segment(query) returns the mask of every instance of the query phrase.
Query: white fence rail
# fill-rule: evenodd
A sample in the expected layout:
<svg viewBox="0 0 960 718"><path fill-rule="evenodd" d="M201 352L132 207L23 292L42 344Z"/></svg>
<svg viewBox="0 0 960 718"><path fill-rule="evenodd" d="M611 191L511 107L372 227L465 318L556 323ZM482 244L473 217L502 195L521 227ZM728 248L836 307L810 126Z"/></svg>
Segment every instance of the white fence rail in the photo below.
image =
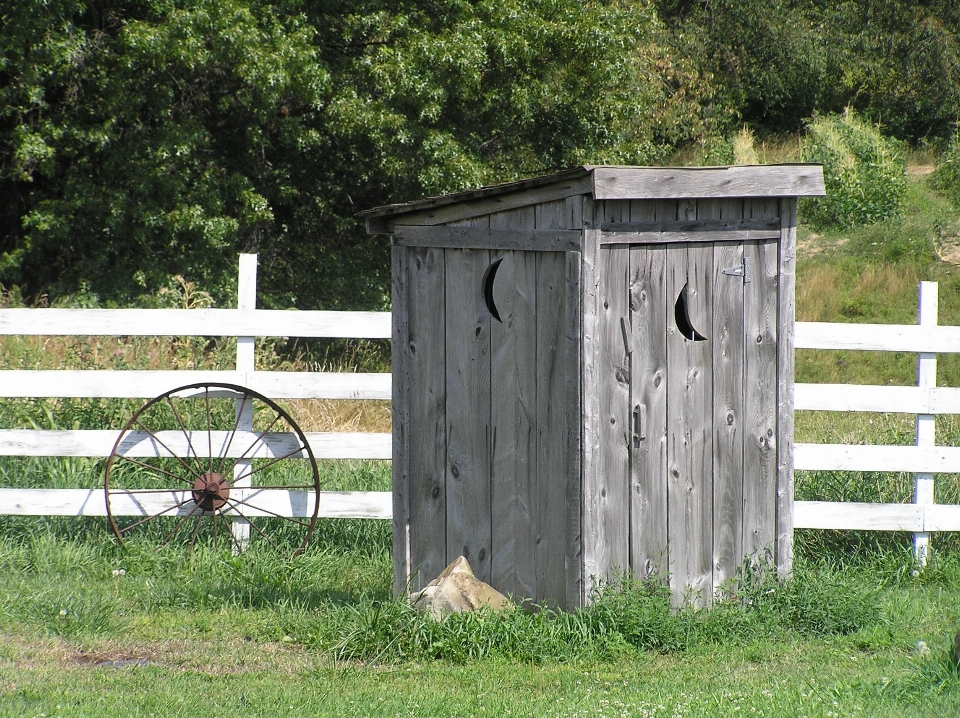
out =
<svg viewBox="0 0 960 718"><path fill-rule="evenodd" d="M7 309L0 312L0 335L199 336L234 336L239 339L236 371L0 371L0 397L151 398L180 385L202 382L219 382L243 385L275 399L391 399L391 375L308 372L263 372L253 370L253 337L275 336L358 338L390 338L390 313L255 310L255 255L241 256L238 309L156 310ZM914 531L918 559L924 561L929 531L960 531L960 506L939 506L933 503L933 473L960 473L960 447L936 447L933 420L936 414L960 414L960 388L936 388L936 353L960 353L960 327L937 327L937 284L924 282L920 288L920 325L911 326L797 322L795 336L797 349L893 351L919 353L918 384L914 387L819 384L795 384L795 406L798 411L894 412L918 415L916 446L797 444L795 451L796 470L892 471L916 473L914 504L868 504L813 501L795 501L794 526L802 528ZM0 429L0 456L108 457L116 437L116 431L45 431ZM0 515L53 515L96 516L105 514L102 492L84 489L0 489ZM390 434L354 433L307 433L317 459L391 459ZM390 492L321 492L321 517L390 518ZM291 497L277 503L284 515L301 515L308 503ZM128 449L138 455L151 455L146 443L141 454L134 445ZM177 501L176 493L162 500Z"/></svg>
<svg viewBox="0 0 960 718"><path fill-rule="evenodd" d="M146 310L138 309L8 309L0 311L0 335L47 336L213 336L237 338L237 362L235 371L32 371L26 370L0 371L0 398L152 398L180 386L206 381L242 385L273 399L391 399L391 375L374 373L266 372L254 370L254 337L283 336L313 338L390 338L391 326L389 312L356 312L256 310L256 255L240 255L237 309ZM34 430L0 429L0 456L109 457L117 437L117 430ZM103 490L78 489L26 489L0 488L0 515L106 516ZM317 459L391 459L391 437L389 433L309 432L305 435ZM319 516L343 518L390 518L391 508L390 492L322 492ZM288 516L311 516L314 498L305 492L260 491L257 499L246 503ZM127 456L157 456L158 445L132 434L124 451ZM154 497L161 509L183 500L176 491ZM164 442L176 451L178 441L186 447L187 439L175 432ZM144 506L128 506L129 515L143 515ZM125 514L119 506L116 515Z"/></svg>

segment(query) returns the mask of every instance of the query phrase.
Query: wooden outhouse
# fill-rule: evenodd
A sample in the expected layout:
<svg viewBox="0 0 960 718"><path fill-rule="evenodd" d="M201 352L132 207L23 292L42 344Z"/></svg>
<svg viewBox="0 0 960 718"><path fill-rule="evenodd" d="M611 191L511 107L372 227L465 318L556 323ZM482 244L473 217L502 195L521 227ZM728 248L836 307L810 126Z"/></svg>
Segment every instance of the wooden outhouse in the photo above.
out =
<svg viewBox="0 0 960 718"><path fill-rule="evenodd" d="M461 553L479 577L504 593L569 610L586 604L595 585L628 570L635 576L669 575L674 598L706 603L748 557L767 556L783 571L791 566L794 278L797 197L825 194L820 166L792 165L705 168L581 167L547 176L365 211L368 232L392 234L394 568L396 593L420 589Z"/></svg>

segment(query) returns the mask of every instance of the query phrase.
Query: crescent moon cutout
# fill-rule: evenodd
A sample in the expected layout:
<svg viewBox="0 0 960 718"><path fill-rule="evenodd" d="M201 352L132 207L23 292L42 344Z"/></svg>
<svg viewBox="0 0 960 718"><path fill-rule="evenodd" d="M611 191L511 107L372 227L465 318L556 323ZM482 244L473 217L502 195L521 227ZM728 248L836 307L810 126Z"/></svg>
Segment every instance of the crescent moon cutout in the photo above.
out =
<svg viewBox="0 0 960 718"><path fill-rule="evenodd" d="M693 341L705 341L706 337L697 331L693 326L690 320L687 296L688 285L686 283L681 290L677 299L675 307L675 319L676 325L680 333L687 339Z"/></svg>
<svg viewBox="0 0 960 718"><path fill-rule="evenodd" d="M489 265L485 272L483 279L483 292L485 303L490 313L497 321L502 323L502 319L494 301L493 288L497 272L503 260L503 257L497 259Z"/></svg>

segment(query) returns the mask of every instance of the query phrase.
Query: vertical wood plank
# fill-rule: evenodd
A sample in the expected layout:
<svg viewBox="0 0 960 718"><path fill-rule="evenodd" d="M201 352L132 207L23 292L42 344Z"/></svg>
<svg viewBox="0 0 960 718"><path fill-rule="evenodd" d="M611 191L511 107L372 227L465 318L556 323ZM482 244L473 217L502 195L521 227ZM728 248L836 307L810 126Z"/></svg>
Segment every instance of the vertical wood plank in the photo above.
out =
<svg viewBox="0 0 960 718"><path fill-rule="evenodd" d="M630 247L630 305L632 340L630 410L633 415L631 468L630 521L631 569L636 577L667 576L669 567L667 528L667 338L668 301L666 291L666 270L667 248L663 245ZM646 216L631 213L631 221L648 221Z"/></svg>
<svg viewBox="0 0 960 718"><path fill-rule="evenodd" d="M536 252L536 302L537 460L535 515L536 600L553 608L567 609L567 548L568 544L567 485L569 478L568 423L576 424L575 404L568 403L568 366L569 362L566 271L568 259L565 252ZM567 201L561 201L537 205L536 225L538 229L564 229L567 221ZM574 421L568 422L572 413Z"/></svg>
<svg viewBox="0 0 960 718"><path fill-rule="evenodd" d="M446 309L447 457L447 519L446 550L448 563L462 554L468 560L477 578L489 584L491 578L491 466L492 450L491 401L491 316L483 297L483 278L491 260L488 250L448 250L446 254ZM462 226L489 226L489 215L457 223Z"/></svg>
<svg viewBox="0 0 960 718"><path fill-rule="evenodd" d="M491 545L490 582L493 587L508 595L536 600L535 531L537 456L536 430L537 376L536 252L509 251L491 254L491 261L501 260L493 288L493 297L501 319L491 321L491 415L492 437L491 489ZM490 226L496 228L535 228L535 210L533 206L490 216Z"/></svg>
<svg viewBox="0 0 960 718"><path fill-rule="evenodd" d="M673 322L668 322L668 466L668 539L670 544L671 586L675 602L687 598L696 605L706 605L712 594L712 415L711 336L702 341L694 341L684 337ZM688 309L692 325L703 334L712 328L713 245L682 244L668 252L668 299L674 304L685 284L687 288Z"/></svg>
<svg viewBox="0 0 960 718"><path fill-rule="evenodd" d="M596 540L600 559L595 567L598 579L609 580L619 573L629 569L629 516L630 500L629 477L629 451L631 439L630 412L630 360L628 349L630 312L629 307L629 246L609 245L600 249L600 273L599 334L600 338L599 391L599 431L600 451L598 464L599 474L593 486L591 509L597 520ZM608 216L608 221L623 221L621 211Z"/></svg>
<svg viewBox="0 0 960 718"><path fill-rule="evenodd" d="M410 395L409 354L411 345L409 334L408 273L408 251L406 247L394 245L391 249L391 300L392 344L391 351L392 397L391 406L392 424L393 578L393 595L397 597L406 593L410 583L410 558L409 485L410 447L409 436L410 422L409 399Z"/></svg>
<svg viewBox="0 0 960 718"><path fill-rule="evenodd" d="M585 227L581 259L582 333L581 340L583 359L581 372L581 428L582 484L581 503L582 602L589 602L595 583L604 563L603 547L598 545L601 528L598 524L602 517L596 515L597 506L596 499L600 489L600 403L599 398L601 377L599 369L601 338L599 332L600 300L600 230Z"/></svg>
<svg viewBox="0 0 960 718"><path fill-rule="evenodd" d="M793 468L794 404L794 336L795 308L796 218L797 198L782 198L780 202L781 232L779 246L778 325L777 349L778 355L778 376L777 459L778 470L777 481L777 504L776 515L777 529L776 563L779 573L786 575L792 571L793 551L793 512L794 472Z"/></svg>
<svg viewBox="0 0 960 718"><path fill-rule="evenodd" d="M777 461L777 395L778 329L777 322L779 249L776 240L744 243L745 256L750 259L753 281L745 285L745 388L743 549L745 555L757 560L771 561L776 551ZM778 200L751 200L751 219L773 219L779 214Z"/></svg>
<svg viewBox="0 0 960 718"><path fill-rule="evenodd" d="M715 244L714 311L712 332L713 390L713 581L715 590L721 590L734 575L743 557L742 533L744 481L743 463L744 345L744 295L746 283L743 276L723 274L725 269L743 270L744 251L741 243L729 242ZM702 200L698 217L705 219L743 219L743 201L725 200L707 208Z"/></svg>
<svg viewBox="0 0 960 718"><path fill-rule="evenodd" d="M394 348L394 358L399 364L393 379L395 401L400 400L399 412L394 420L407 428L400 436L395 426L394 441L407 458L398 468L394 454L394 502L404 514L394 515L395 529L407 532L406 538L395 535L395 542L406 543L406 565L401 576L395 558L395 590L420 590L441 572L447 563L446 542L447 529L446 422L446 362L444 354L446 327L445 297L446 293L445 250L437 248L394 248L397 261L405 265L405 286L395 286L395 300L406 306L406 321L395 316L397 339ZM406 487L406 498L399 493ZM407 416L405 423L402 413L405 409ZM405 345L397 345L405 337Z"/></svg>
<svg viewBox="0 0 960 718"><path fill-rule="evenodd" d="M566 417L566 475L561 479L565 482L566 504L566 550L565 563L566 591L566 608L570 610L584 605L585 593L583 574L582 526L582 491L583 483L582 442L583 438L580 418L583 412L583 401L581 377L583 362L581 295L582 289L581 273L582 259L580 252L567 252L565 267L564 373Z"/></svg>

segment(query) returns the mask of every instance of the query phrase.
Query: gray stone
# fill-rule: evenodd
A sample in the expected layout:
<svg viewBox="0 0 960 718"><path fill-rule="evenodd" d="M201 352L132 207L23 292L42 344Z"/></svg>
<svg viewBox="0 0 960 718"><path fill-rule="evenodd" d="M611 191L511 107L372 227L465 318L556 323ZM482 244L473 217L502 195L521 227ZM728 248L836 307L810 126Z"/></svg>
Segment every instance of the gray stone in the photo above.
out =
<svg viewBox="0 0 960 718"><path fill-rule="evenodd" d="M450 614L476 610L484 608L496 611L512 609L514 605L508 598L489 585L475 577L466 559L461 555L444 569L442 573L422 590L411 595L410 602L416 608L429 612L433 617L438 619Z"/></svg>

